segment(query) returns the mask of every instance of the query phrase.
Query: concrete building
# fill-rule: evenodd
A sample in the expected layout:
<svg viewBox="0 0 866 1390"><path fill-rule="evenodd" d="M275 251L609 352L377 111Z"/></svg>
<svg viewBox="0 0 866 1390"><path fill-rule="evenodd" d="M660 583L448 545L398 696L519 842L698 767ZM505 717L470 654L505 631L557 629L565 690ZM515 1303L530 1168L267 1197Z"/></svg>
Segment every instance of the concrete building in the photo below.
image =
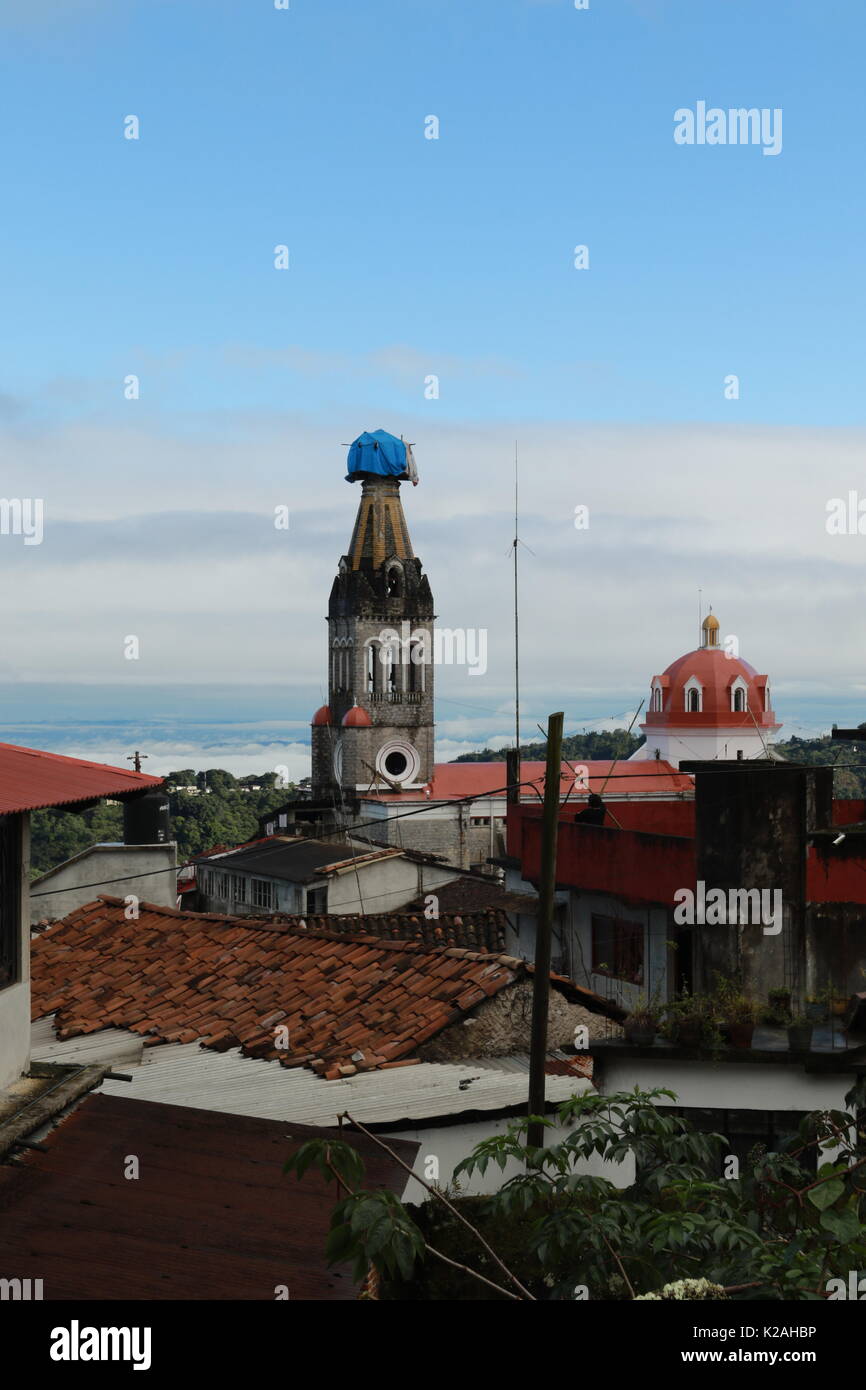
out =
<svg viewBox="0 0 866 1390"><path fill-rule="evenodd" d="M561 812L558 840L554 956L560 971L629 1010L649 999L659 1007L687 993L707 996L725 982L752 1001L759 1021L747 1045L687 1046L660 1038L639 1047L623 1039L601 1039L592 1047L596 1085L603 1091L664 1086L676 1091L680 1108L724 1134L736 1129L746 1149L753 1141L772 1144L804 1114L816 1108L843 1108L843 1095L866 1068L866 1033L860 999L866 978L866 802L832 799L832 769L771 759L685 762L681 769L695 779L695 800L668 807L647 803L640 808L641 828L581 823ZM541 863L541 809L511 806L506 883L512 890L538 886ZM790 1041L785 1025L768 1021L770 991L786 991L797 1014L812 997L826 1000L805 1052ZM528 918L519 953L534 956L534 924Z"/></svg>
<svg viewBox="0 0 866 1390"><path fill-rule="evenodd" d="M0 744L0 1090L17 1080L28 1068L30 1029L30 871L30 812L54 806L80 810L105 796L125 800L161 785L161 778L9 744Z"/></svg>
<svg viewBox="0 0 866 1390"><path fill-rule="evenodd" d="M298 836L272 836L226 852L212 854L196 861L197 899L200 910L241 916L280 913L305 915L375 913L396 911L420 895L432 893L455 878L457 871L430 858L407 850L383 848L360 840L329 842Z"/></svg>
<svg viewBox="0 0 866 1390"><path fill-rule="evenodd" d="M93 900L94 895L103 889L124 896L128 895L173 907L177 902L177 845L173 842L153 844L104 843L93 845L34 879L30 888L30 915L32 924L61 918L79 906Z"/></svg>

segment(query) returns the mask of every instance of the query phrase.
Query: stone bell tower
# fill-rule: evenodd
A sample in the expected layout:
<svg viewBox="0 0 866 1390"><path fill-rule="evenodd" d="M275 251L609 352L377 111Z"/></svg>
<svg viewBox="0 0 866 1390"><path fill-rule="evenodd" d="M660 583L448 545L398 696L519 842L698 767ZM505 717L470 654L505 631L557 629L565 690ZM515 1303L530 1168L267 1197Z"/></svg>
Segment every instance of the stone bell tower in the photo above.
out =
<svg viewBox="0 0 866 1390"><path fill-rule="evenodd" d="M351 448L371 439L375 452L362 453L348 480L361 482L361 498L347 555L341 556L328 607L329 701L314 715L312 731L312 790L314 797L333 795L339 788L345 797L356 797L360 792L417 790L429 781L433 773L433 599L429 584L413 551L400 496L401 479L415 476L410 450L392 436L379 432L375 436L365 435ZM382 440L395 446L390 471L374 471L381 464Z"/></svg>

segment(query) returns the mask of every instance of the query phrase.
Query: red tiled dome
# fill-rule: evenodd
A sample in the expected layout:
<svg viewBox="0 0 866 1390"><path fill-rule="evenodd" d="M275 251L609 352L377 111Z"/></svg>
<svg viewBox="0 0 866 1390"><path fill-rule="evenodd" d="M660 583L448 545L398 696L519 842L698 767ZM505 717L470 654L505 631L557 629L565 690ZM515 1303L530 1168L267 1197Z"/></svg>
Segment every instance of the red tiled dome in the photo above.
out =
<svg viewBox="0 0 866 1390"><path fill-rule="evenodd" d="M334 722L331 710L329 706L323 704L315 713L311 722L313 727L330 725Z"/></svg>
<svg viewBox="0 0 866 1390"><path fill-rule="evenodd" d="M343 718L342 723L343 727L372 727L372 722L371 717L365 709L355 704L346 714Z"/></svg>
<svg viewBox="0 0 866 1390"><path fill-rule="evenodd" d="M645 721L648 728L659 728L667 725L734 726L754 727L753 717L759 726L770 729L777 727L774 714L769 702L768 677L760 674L747 662L737 657L729 657L721 647L703 647L683 655L668 666L661 677L653 678L661 690L662 710L653 709L652 701ZM736 684L745 688L745 710L732 709L732 689ZM687 704L688 688L700 687L700 710L689 711Z"/></svg>

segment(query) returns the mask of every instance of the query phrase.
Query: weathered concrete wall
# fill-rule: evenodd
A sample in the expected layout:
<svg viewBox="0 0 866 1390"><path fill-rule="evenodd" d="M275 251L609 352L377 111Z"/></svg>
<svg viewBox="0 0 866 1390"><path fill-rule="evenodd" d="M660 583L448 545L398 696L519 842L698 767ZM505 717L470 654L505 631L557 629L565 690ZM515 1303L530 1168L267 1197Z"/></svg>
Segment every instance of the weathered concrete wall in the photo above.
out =
<svg viewBox="0 0 866 1390"><path fill-rule="evenodd" d="M20 818L21 840L19 867L21 890L20 898L19 943L20 972L18 981L0 990L0 1090L16 1080L29 1066L30 1044L30 968L29 964L30 916L28 893L30 854L30 815L22 814Z"/></svg>
<svg viewBox="0 0 866 1390"><path fill-rule="evenodd" d="M798 996L805 988L806 831L829 822L832 772L828 768L742 763L733 766L689 764L696 773L696 818L697 878L709 888L781 891L784 928L777 934L768 933L760 923L693 926L697 988L711 989L716 973L728 980L741 976L745 990L757 998L765 998L769 988L787 983Z"/></svg>
<svg viewBox="0 0 866 1390"><path fill-rule="evenodd" d="M44 919L57 920L80 906L93 901L102 893L120 897L134 895L141 900L175 908L177 901L177 848L175 843L148 845L101 844L92 847L41 876L30 887L30 919L34 924Z"/></svg>
<svg viewBox="0 0 866 1390"><path fill-rule="evenodd" d="M687 1108L740 1109L762 1111L811 1111L817 1109L845 1109L844 1096L853 1083L853 1074L806 1072L802 1066L765 1063L682 1062L631 1057L601 1058L596 1053L594 1083L600 1094L609 1095L639 1086L642 1091L664 1086L676 1093L676 1103L663 1098L657 1103L665 1105L675 1103Z"/></svg>
<svg viewBox="0 0 866 1390"><path fill-rule="evenodd" d="M808 905L807 914L805 989L808 994L819 994L830 988L838 997L866 991L866 906L859 904L822 903Z"/></svg>
<svg viewBox="0 0 866 1390"><path fill-rule="evenodd" d="M523 980L504 989L474 1010L466 1021L454 1025L430 1040L418 1053L423 1060L441 1062L491 1056L499 1057L529 1052L533 987L530 980ZM590 1040L623 1036L618 1025L577 1005L569 1003L559 991L551 989L548 1019L548 1048L573 1045L575 1029L580 1025L586 1025Z"/></svg>
<svg viewBox="0 0 866 1390"><path fill-rule="evenodd" d="M400 910L421 893L434 892L436 888L454 879L454 872L416 863L406 859L396 858L382 861L357 871L348 870L331 879L328 890L328 913L349 914L363 912L381 913Z"/></svg>

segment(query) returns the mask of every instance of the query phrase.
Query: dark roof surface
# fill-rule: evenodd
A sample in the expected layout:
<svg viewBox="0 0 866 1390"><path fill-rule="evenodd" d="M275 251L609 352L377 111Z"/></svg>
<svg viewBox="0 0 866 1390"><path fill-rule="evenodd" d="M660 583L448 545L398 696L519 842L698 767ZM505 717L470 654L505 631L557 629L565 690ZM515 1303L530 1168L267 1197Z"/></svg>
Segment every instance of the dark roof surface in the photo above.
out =
<svg viewBox="0 0 866 1390"><path fill-rule="evenodd" d="M8 1276L42 1278L44 1300L274 1300L277 1285L287 1285L290 1300L347 1300L358 1295L348 1268L328 1269L323 1251L335 1198L334 1188L309 1169L301 1181L281 1170L290 1153L309 1138L339 1137L333 1130L97 1094L89 1096L43 1142L48 1152L28 1151L13 1165L0 1165L0 1269ZM350 1143L363 1154L369 1184L400 1194L408 1178L398 1165L362 1134L352 1132ZM388 1139L389 1146L411 1166L417 1153L417 1144ZM123 1170L129 1154L139 1158L139 1178L127 1181Z"/></svg>
<svg viewBox="0 0 866 1390"><path fill-rule="evenodd" d="M504 912L488 910L453 912L440 910L438 918L427 918L422 910L414 912L404 909L388 914L307 915L302 919L290 919L295 922L303 921L310 930L327 931L338 934L370 934L389 940L417 941L429 946L445 946L462 947L475 951L500 954L506 951L507 918Z"/></svg>
<svg viewBox="0 0 866 1390"><path fill-rule="evenodd" d="M217 870L240 871L300 883L312 881L323 876L323 871L331 867L357 861L360 865L398 856L400 852L394 848L379 848L369 851L357 848L353 854L351 848L344 843L331 843L304 837L270 836L222 855L218 859L208 858L207 864Z"/></svg>
<svg viewBox="0 0 866 1390"><path fill-rule="evenodd" d="M485 879L477 875L462 875L447 883L432 890L436 895L440 912L455 913L494 910L513 914L538 912L539 896L530 893L509 891L492 879ZM413 901L412 907L423 907L424 895Z"/></svg>

